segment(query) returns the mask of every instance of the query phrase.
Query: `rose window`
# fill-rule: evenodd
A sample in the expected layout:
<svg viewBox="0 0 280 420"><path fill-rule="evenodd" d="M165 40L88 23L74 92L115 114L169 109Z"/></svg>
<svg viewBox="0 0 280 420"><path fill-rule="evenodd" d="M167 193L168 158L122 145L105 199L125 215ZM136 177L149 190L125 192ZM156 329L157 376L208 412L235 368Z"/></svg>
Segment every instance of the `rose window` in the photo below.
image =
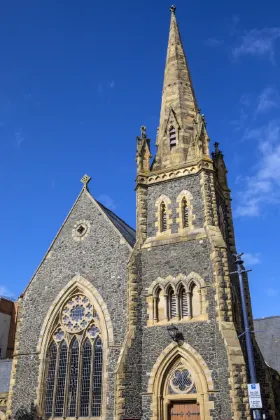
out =
<svg viewBox="0 0 280 420"><path fill-rule="evenodd" d="M93 306L90 303L88 298L81 295L77 295L70 299L65 305L62 311L62 322L66 330L71 333L76 333L85 329L93 318L94 314Z"/></svg>
<svg viewBox="0 0 280 420"><path fill-rule="evenodd" d="M187 369L178 369L176 370L175 370L170 380L170 390L174 393L183 393L196 392L195 387L195 385L190 373Z"/></svg>

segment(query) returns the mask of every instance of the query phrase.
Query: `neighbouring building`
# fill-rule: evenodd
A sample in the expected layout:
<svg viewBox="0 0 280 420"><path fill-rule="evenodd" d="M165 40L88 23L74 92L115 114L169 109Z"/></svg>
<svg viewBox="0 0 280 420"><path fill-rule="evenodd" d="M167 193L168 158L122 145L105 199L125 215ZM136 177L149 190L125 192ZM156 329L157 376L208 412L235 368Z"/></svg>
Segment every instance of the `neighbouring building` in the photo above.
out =
<svg viewBox="0 0 280 420"><path fill-rule="evenodd" d="M170 28L159 126L156 139L157 151L151 164L150 142L145 127L141 127L141 136L137 138L136 153L137 170L136 187L137 206L136 217L137 225L136 232L115 214L100 203L89 193L89 176L82 177L83 188L36 272L19 300L19 312L7 413L13 417L22 406L28 410L33 403L39 417L50 418L142 419L164 420L180 418L198 420L251 419L247 392L248 372L246 352L238 336L243 330L238 279L229 273L236 270L233 256L236 252L231 206L231 199L224 156L217 142L211 155L208 147L209 139L204 115L199 110L175 15L175 7L171 6ZM261 385L263 412L269 419L280 419L276 411L271 369L265 363L254 336L253 341L258 379ZM245 274L247 306L251 328L253 323L248 279Z"/></svg>
<svg viewBox="0 0 280 420"><path fill-rule="evenodd" d="M7 404L11 370L12 364L12 359L14 348L16 326L17 310L17 303L5 297L0 296L0 420L1 418L1 413L5 412Z"/></svg>

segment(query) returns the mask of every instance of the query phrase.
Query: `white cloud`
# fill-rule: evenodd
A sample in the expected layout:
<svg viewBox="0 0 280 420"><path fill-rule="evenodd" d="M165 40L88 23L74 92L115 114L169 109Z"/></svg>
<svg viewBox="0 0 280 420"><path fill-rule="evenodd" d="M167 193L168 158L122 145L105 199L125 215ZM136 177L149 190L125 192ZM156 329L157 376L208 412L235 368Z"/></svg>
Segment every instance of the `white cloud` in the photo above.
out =
<svg viewBox="0 0 280 420"><path fill-rule="evenodd" d="M250 266L260 264L261 260L260 257L260 253L254 253L256 254L248 253L244 253L242 257L244 260L246 265Z"/></svg>
<svg viewBox="0 0 280 420"><path fill-rule="evenodd" d="M243 36L241 36L239 44L233 48L233 55L235 59L243 55L249 55L258 57L267 56L273 61L274 55L275 43L280 36L280 27L276 27L274 28L253 29L245 32Z"/></svg>
<svg viewBox="0 0 280 420"><path fill-rule="evenodd" d="M110 83L109 81L109 86L110 88L114 88L115 84L115 82L113 79Z"/></svg>
<svg viewBox="0 0 280 420"><path fill-rule="evenodd" d="M96 199L99 201L106 207L113 211L116 209L116 205L114 201L109 195L103 194Z"/></svg>
<svg viewBox="0 0 280 420"><path fill-rule="evenodd" d="M14 298L15 296L15 294L4 285L0 285L0 296L10 298Z"/></svg>
<svg viewBox="0 0 280 420"><path fill-rule="evenodd" d="M246 177L244 182L245 186L243 190L238 193L239 203L235 212L237 216L259 216L264 205L274 203L278 203L280 200L280 121L270 121L267 125L247 131L244 137L246 139L252 139L258 143L258 164L256 165L255 174L251 176Z"/></svg>
<svg viewBox="0 0 280 420"><path fill-rule="evenodd" d="M217 47L223 44L224 42L225 41L214 38L207 38L209 39L205 40L205 45L209 47Z"/></svg>
<svg viewBox="0 0 280 420"><path fill-rule="evenodd" d="M279 294L279 290L272 288L269 288L265 289L265 292L268 297L275 297Z"/></svg>
<svg viewBox="0 0 280 420"><path fill-rule="evenodd" d="M280 99L278 92L274 89L270 87L264 89L263 92L262 92L259 97L257 109L257 113L263 113L268 111L274 108L278 108L279 107Z"/></svg>

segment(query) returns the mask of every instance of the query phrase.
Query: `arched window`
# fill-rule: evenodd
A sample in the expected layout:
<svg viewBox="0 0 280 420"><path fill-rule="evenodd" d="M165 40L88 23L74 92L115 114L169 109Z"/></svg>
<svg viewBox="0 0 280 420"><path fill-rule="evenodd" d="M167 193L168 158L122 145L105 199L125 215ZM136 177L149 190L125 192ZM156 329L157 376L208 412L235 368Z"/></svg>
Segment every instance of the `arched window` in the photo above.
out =
<svg viewBox="0 0 280 420"><path fill-rule="evenodd" d="M185 318L189 316L190 314L190 310L189 306L188 297L185 287L181 287L179 296L180 306L180 316L181 318Z"/></svg>
<svg viewBox="0 0 280 420"><path fill-rule="evenodd" d="M165 232L167 229L167 218L166 205L163 201L161 204L160 211L160 222L161 232Z"/></svg>
<svg viewBox="0 0 280 420"><path fill-rule="evenodd" d="M87 297L80 294L74 296L66 302L61 311L59 316L57 325L47 352L47 361L45 381L44 409L46 418L55 417L100 417L102 414L102 384L103 356L102 339L100 333L100 321L93 306Z"/></svg>
<svg viewBox="0 0 280 420"><path fill-rule="evenodd" d="M50 417L52 416L53 402L54 386L56 370L57 352L57 346L55 342L52 342L49 347L48 353L47 356L47 370L46 383L45 406L45 413L46 417Z"/></svg>
<svg viewBox="0 0 280 420"><path fill-rule="evenodd" d="M170 147L172 148L172 147L176 146L176 130L172 125L169 130Z"/></svg>
<svg viewBox="0 0 280 420"><path fill-rule="evenodd" d="M189 210L187 201L185 197L184 197L182 201L182 224L183 228L185 228L189 227Z"/></svg>
<svg viewBox="0 0 280 420"><path fill-rule="evenodd" d="M172 319L176 317L177 313L176 296L173 289L170 286L168 293L168 315L169 319Z"/></svg>

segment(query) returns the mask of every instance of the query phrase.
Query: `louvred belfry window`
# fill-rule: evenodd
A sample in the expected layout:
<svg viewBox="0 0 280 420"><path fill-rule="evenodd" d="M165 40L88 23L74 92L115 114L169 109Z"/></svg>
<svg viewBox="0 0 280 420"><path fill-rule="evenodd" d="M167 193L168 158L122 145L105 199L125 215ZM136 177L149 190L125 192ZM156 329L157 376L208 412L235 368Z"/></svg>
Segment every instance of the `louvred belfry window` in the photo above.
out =
<svg viewBox="0 0 280 420"><path fill-rule="evenodd" d="M187 295L185 288L182 288L180 293L181 311L181 318L184 318L188 316L189 315L189 311Z"/></svg>
<svg viewBox="0 0 280 420"><path fill-rule="evenodd" d="M160 219L161 228L161 232L165 232L167 229L167 219L166 206L164 202L162 202L160 209L160 215L161 221Z"/></svg>
<svg viewBox="0 0 280 420"><path fill-rule="evenodd" d="M87 297L80 294L69 299L62 309L60 314L59 323L54 331L53 336L47 352L47 361L45 381L44 409L46 418L59 417L100 417L102 414L102 386L103 364L103 352L102 337L100 331L99 318L93 306Z"/></svg>
<svg viewBox="0 0 280 420"><path fill-rule="evenodd" d="M168 292L169 309L169 319L175 318L176 316L176 296L173 290L174 289L170 289L169 294Z"/></svg>
<svg viewBox="0 0 280 420"><path fill-rule="evenodd" d="M177 141L176 140L176 129L172 126L171 125L169 132L170 143L170 147L172 147L176 146Z"/></svg>

